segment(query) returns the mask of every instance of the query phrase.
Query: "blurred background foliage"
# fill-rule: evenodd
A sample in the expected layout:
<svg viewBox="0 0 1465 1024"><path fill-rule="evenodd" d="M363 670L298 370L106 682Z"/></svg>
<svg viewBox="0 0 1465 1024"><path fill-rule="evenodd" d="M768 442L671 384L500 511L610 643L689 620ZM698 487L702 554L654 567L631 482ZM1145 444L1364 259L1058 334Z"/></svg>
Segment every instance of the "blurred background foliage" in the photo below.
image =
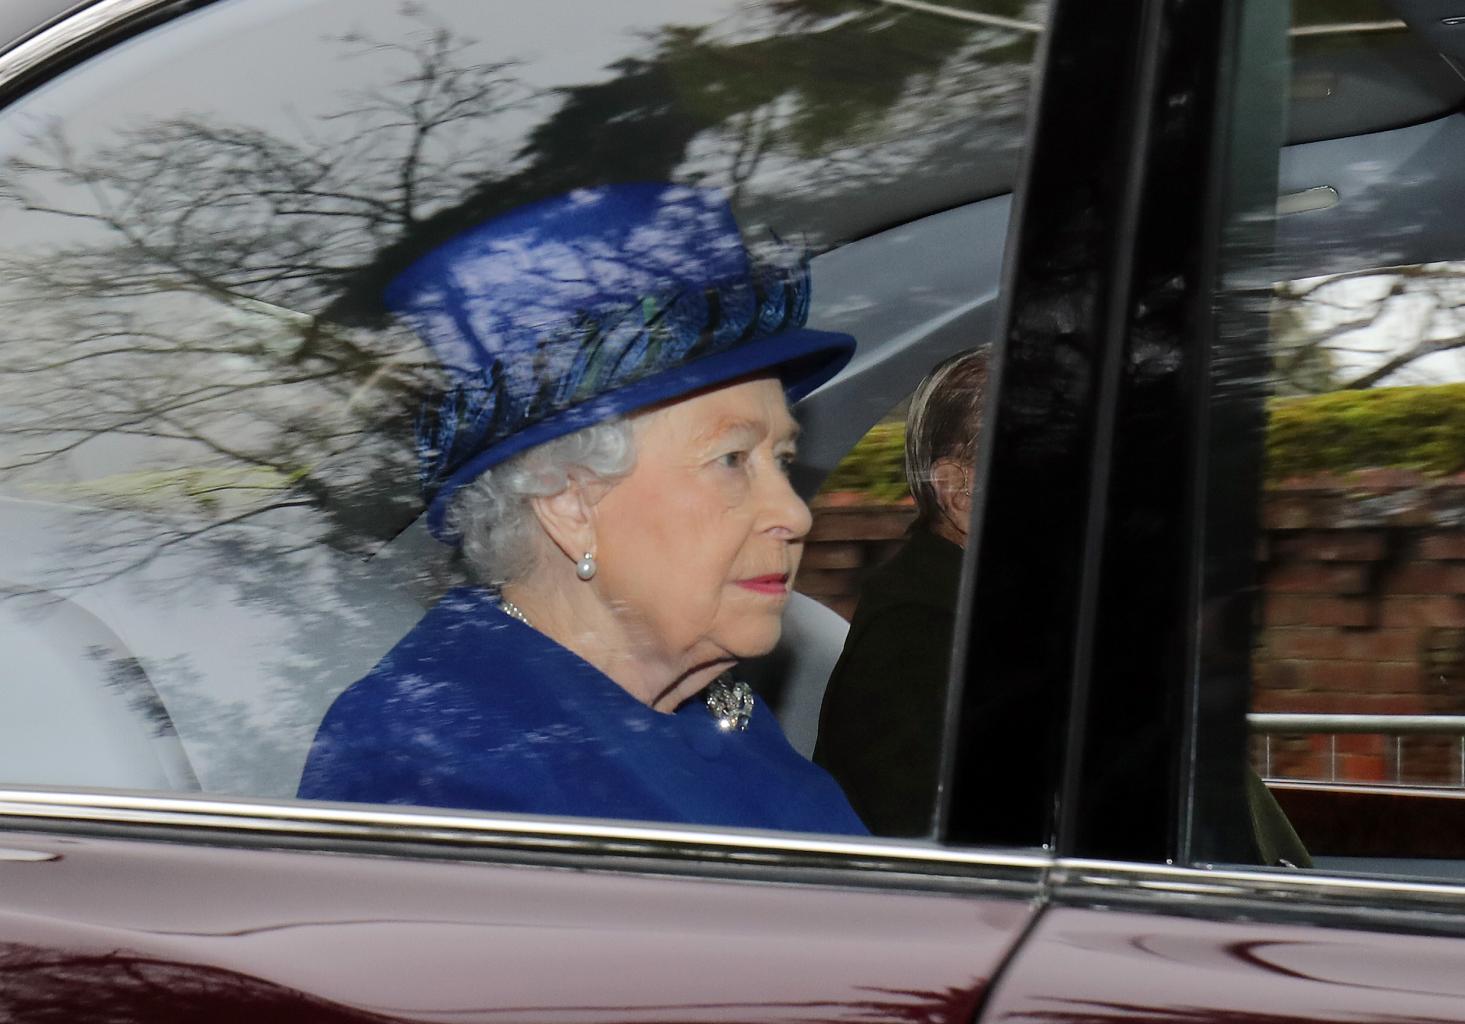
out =
<svg viewBox="0 0 1465 1024"><path fill-rule="evenodd" d="M1343 475L1364 470L1399 469L1439 477L1465 472L1465 382L1436 385L1346 390L1320 395L1274 399L1270 404L1266 444L1266 478L1273 483L1290 478L1326 475ZM904 423L884 421L872 429L828 477L820 494L855 494L872 503L897 503L910 497L904 474Z"/></svg>
<svg viewBox="0 0 1465 1024"><path fill-rule="evenodd" d="M1346 390L1321 395L1273 400L1266 441L1268 480L1279 480L1291 477L1382 468L1411 470L1437 477L1465 471L1465 382L1435 385Z"/></svg>

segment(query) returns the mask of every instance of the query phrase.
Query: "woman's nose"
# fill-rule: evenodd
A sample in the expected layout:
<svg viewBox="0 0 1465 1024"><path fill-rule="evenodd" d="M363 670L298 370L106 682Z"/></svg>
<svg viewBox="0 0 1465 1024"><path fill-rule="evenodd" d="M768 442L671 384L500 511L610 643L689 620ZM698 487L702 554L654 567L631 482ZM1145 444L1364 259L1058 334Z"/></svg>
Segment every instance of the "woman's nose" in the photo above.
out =
<svg viewBox="0 0 1465 1024"><path fill-rule="evenodd" d="M768 529L783 536L789 540L799 540L808 534L812 526L812 515L808 506L794 489L787 475L781 469L769 474L770 483L765 496Z"/></svg>

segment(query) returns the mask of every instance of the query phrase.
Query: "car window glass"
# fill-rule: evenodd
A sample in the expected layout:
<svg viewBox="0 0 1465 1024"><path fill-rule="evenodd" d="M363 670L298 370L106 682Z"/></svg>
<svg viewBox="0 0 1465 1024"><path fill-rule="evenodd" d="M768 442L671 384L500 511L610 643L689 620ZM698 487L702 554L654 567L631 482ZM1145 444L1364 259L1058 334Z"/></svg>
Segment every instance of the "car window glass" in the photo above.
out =
<svg viewBox="0 0 1465 1024"><path fill-rule="evenodd" d="M1000 253L1005 204L1018 161L1041 4L1015 2L915 5L867 0L740 2L610 5L227 0L169 22L61 75L0 111L0 512L10 544L0 560L0 643L22 685L5 688L3 781L292 797L326 709L472 575L456 548L435 541L424 523L423 462L453 445L424 426L469 422L435 331L383 297L395 281L466 231L542 203L667 182L725 204L752 254L778 253L791 282L806 264L813 278L809 324L855 334L861 346L842 394L845 408L890 404L885 390L953 350L946 324L903 323L899 338L879 326L882 304L922 292L917 259L904 274L879 274L880 252L940 217L1000 214L981 244ZM869 426L860 411L834 428L810 423L800 444L815 452ZM542 367L527 356L503 363L507 393ZM466 806L449 786L419 802ZM925 289L930 309L965 301ZM719 294L724 322L741 309ZM905 369L881 378L882 359ZM803 315L790 297L779 315Z"/></svg>
<svg viewBox="0 0 1465 1024"><path fill-rule="evenodd" d="M1465 242L1455 218L1439 216L1443 197L1458 188L1459 163L1449 154L1465 129L1460 113L1445 109L1380 132L1331 132L1294 139L1278 154L1276 219L1233 234L1213 366L1211 468L1231 466L1230 487L1216 493L1208 541L1229 560L1209 563L1207 581L1250 579L1252 589L1212 598L1211 629L1249 635L1248 804L1261 863L1378 874L1465 878L1465 850L1455 826L1465 797L1465 709L1456 683L1462 593L1455 583L1462 543L1458 505L1465 427L1456 410L1463 380L1460 270ZM1299 5L1291 40L1292 116L1314 96L1309 70L1330 17L1340 38L1365 33L1371 50L1387 40L1428 51L1437 65L1448 66L1434 39L1404 24L1340 26L1346 4L1325 13L1321 5ZM1377 96L1419 84L1406 62L1378 82ZM1203 668L1201 687L1223 685ZM1253 362L1247 338L1261 339Z"/></svg>
<svg viewBox="0 0 1465 1024"><path fill-rule="evenodd" d="M938 771L963 554L971 512L975 451L986 394L987 347L981 346L941 361L924 376L911 394L874 425L832 473L813 502L814 522L797 586L849 622L840 653L821 696L811 750L813 759L837 779L864 821L879 835L924 836L931 832L938 788Z"/></svg>

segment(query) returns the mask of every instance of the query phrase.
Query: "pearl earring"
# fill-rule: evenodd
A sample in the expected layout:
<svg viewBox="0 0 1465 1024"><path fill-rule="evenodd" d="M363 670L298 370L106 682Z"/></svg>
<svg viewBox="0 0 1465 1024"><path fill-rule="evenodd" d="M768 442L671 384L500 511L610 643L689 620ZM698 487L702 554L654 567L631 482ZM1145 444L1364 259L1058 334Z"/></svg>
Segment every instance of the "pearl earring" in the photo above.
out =
<svg viewBox="0 0 1465 1024"><path fill-rule="evenodd" d="M575 569L577 577L583 581L587 581L594 577L598 568L592 554L587 551L577 563Z"/></svg>

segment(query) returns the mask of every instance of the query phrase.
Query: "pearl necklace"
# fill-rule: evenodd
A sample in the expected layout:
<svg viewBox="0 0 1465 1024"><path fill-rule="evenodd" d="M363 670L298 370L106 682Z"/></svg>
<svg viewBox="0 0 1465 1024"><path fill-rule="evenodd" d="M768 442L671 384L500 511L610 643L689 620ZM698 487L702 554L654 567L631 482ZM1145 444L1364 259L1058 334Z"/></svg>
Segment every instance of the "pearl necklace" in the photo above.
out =
<svg viewBox="0 0 1465 1024"><path fill-rule="evenodd" d="M532 624L525 614L512 602L505 598L500 598L500 606L505 614L530 628L534 628Z"/></svg>
<svg viewBox="0 0 1465 1024"><path fill-rule="evenodd" d="M726 673L710 684L705 693L705 705L722 731L743 731L747 729L755 703L752 688L745 682L735 680ZM500 608L506 615L530 628L535 628L520 608L506 598L500 597Z"/></svg>

